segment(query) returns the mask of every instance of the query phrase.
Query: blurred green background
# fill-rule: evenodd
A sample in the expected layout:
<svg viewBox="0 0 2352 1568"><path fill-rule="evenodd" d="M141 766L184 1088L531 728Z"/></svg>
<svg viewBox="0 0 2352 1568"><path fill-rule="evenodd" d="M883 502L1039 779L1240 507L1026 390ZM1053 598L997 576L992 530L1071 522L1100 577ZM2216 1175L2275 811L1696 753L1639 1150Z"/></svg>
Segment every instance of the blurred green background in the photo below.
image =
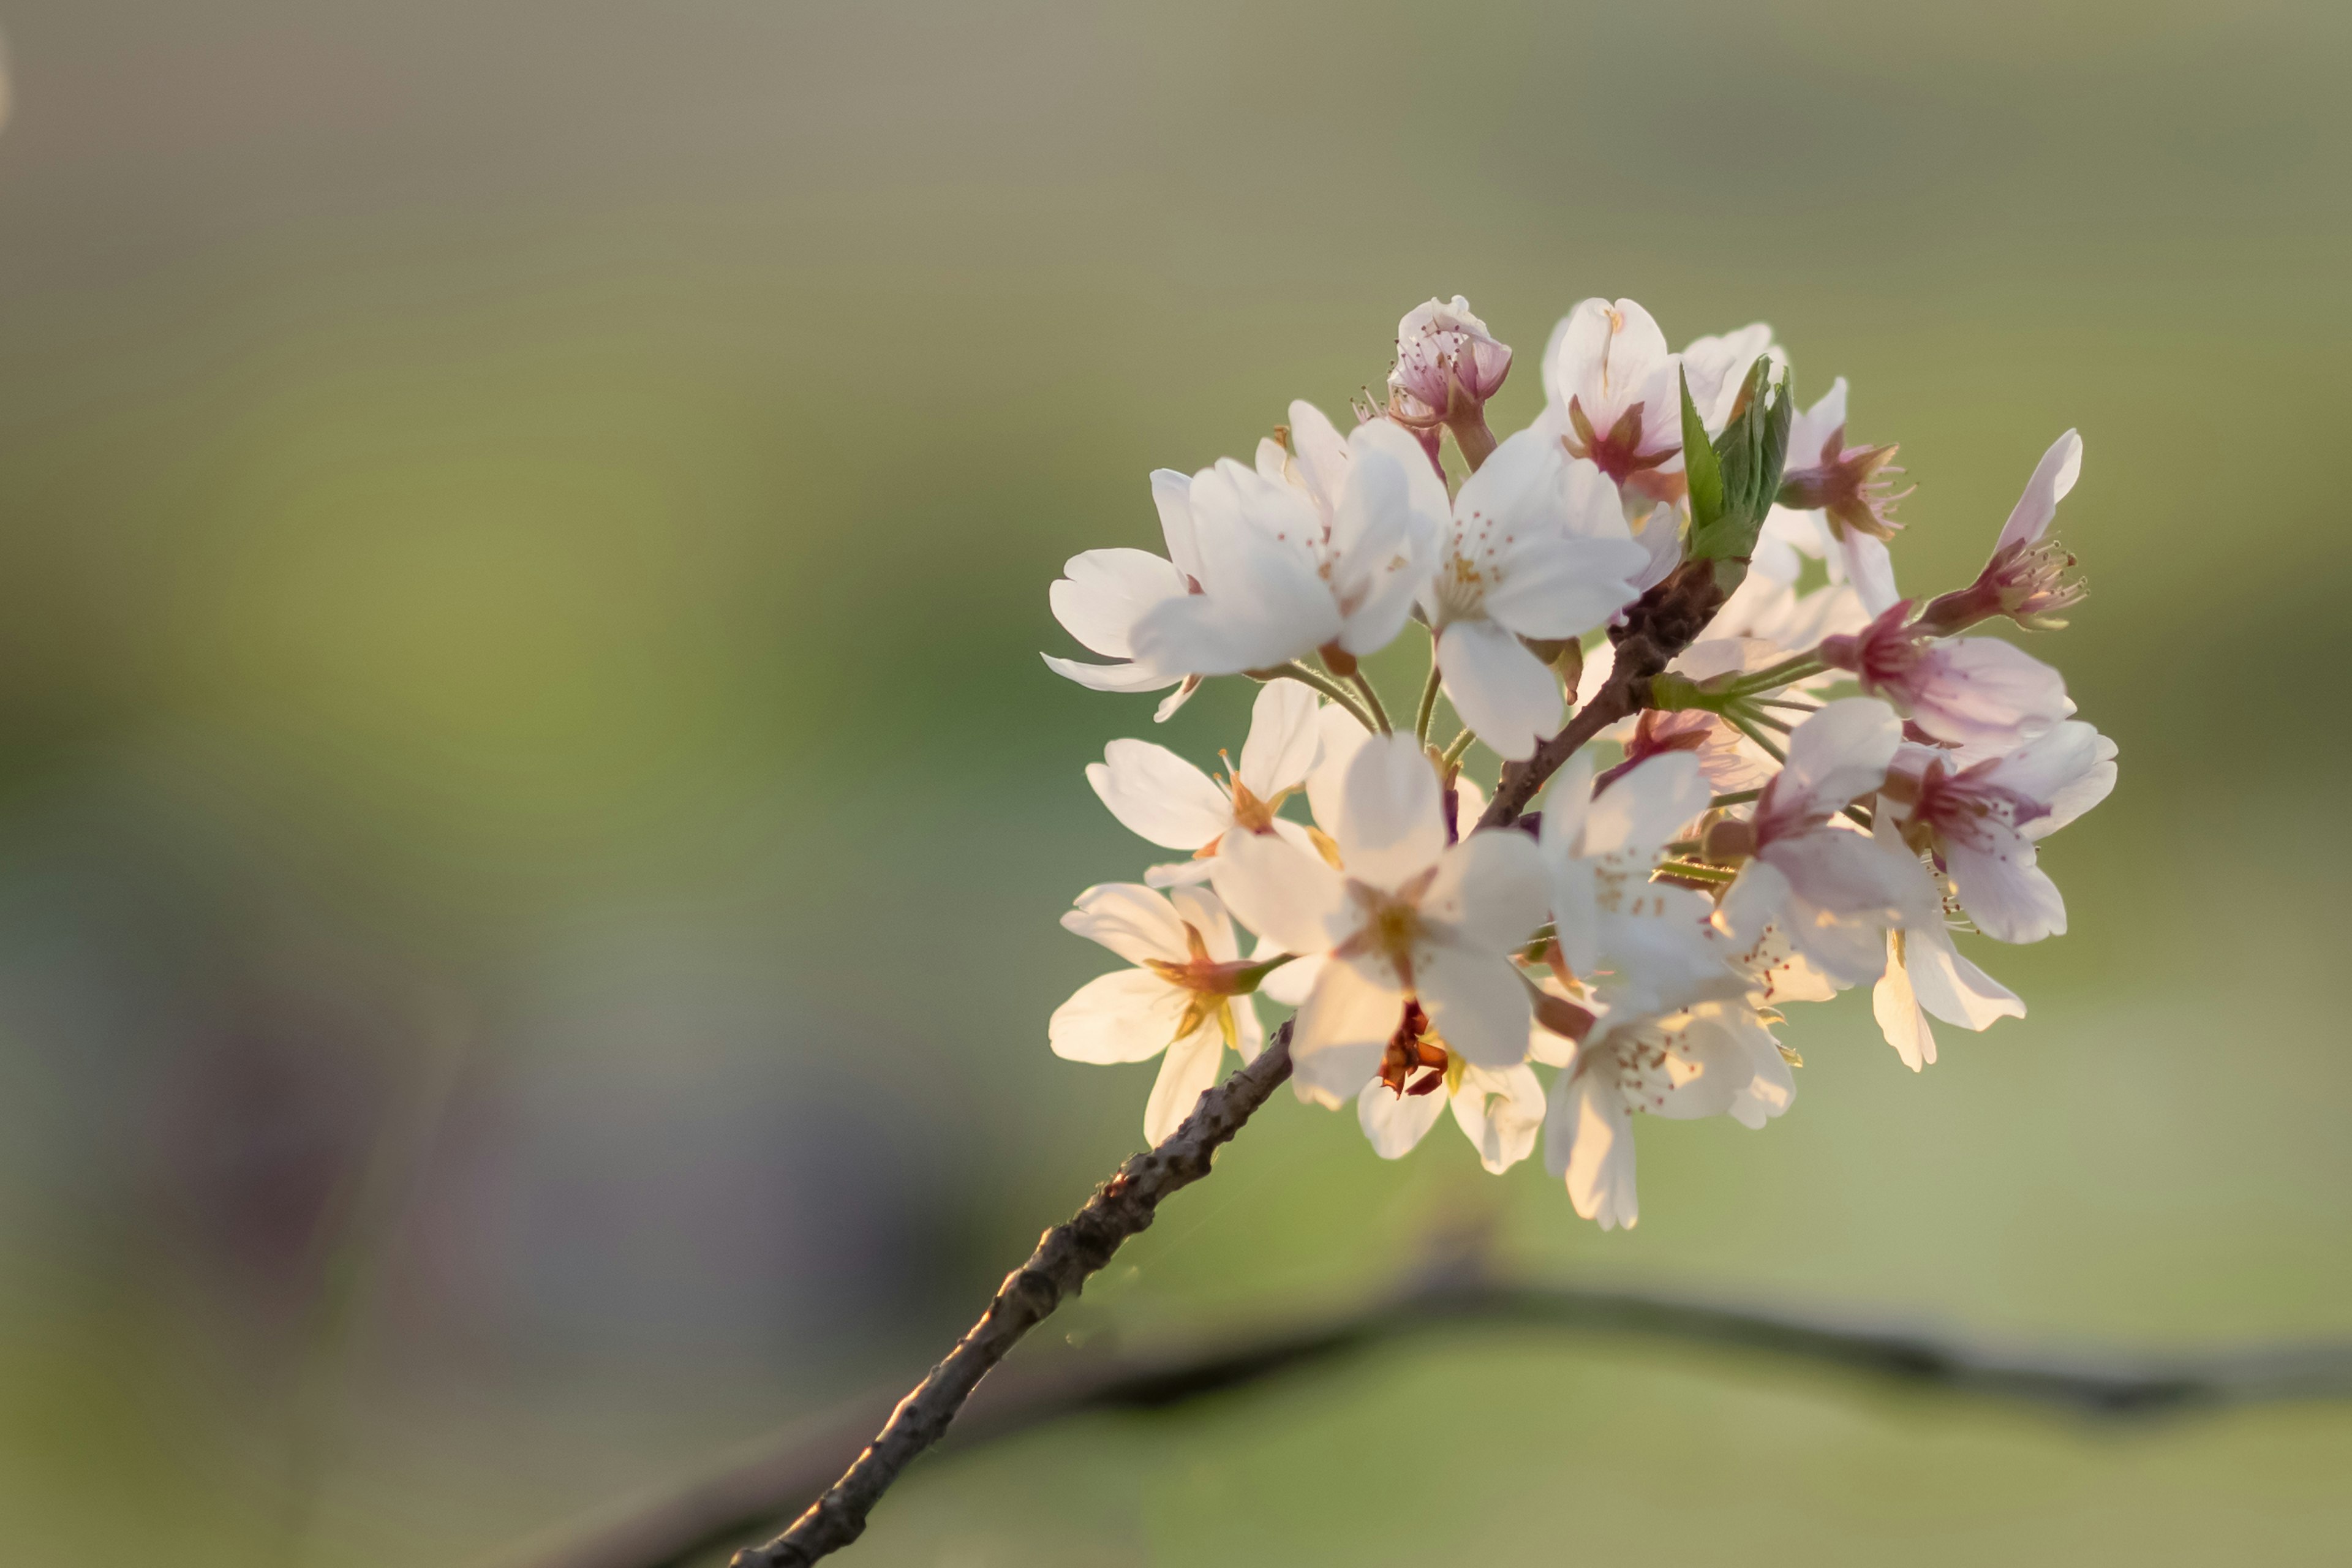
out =
<svg viewBox="0 0 2352 1568"><path fill-rule="evenodd" d="M1450 1132L1385 1165L1345 1119L1280 1100L1054 1332L1110 1345L1345 1303L1397 1278L1446 1223L1493 1224L1514 1268L2067 1345L2178 1347L2352 1335L2338 700L2352 555L2341 513L2352 11L2330 4L964 6L594 0L19 0L5 12L15 103L0 163L0 1560L310 1565L482 1563L874 1384L910 1383L1035 1237L1136 1143L1150 1069L1076 1068L1045 1052L1045 1014L1107 961L1054 924L1072 892L1148 863L1081 778L1106 739L1148 732L1201 759L1238 742L1247 692L1213 689L1172 724L1051 677L1045 585L1078 548L1157 542L1145 472L1245 452L1296 395L1333 411L1386 371L1397 316L1458 289L1521 354L1507 423L1540 405L1536 358L1556 317L1586 294L1633 294L1681 342L1768 318L1810 395L1847 374L1857 437L1903 442L1906 584L1933 592L1972 572L2044 445L2079 425L2088 459L2061 520L2095 596L2043 652L2123 752L2119 792L2050 848L2074 932L1983 959L2033 1010L1904 1072L1856 995L1799 1014L1800 1103L1760 1137L1722 1121L1642 1127L1642 1227L1599 1235L1533 1162L1495 1181ZM2352 1551L2352 1408L2300 1405L2118 1430L1699 1352L1497 1333L1454 1336L1154 1417L1097 1418L919 1470L851 1556L870 1563L1613 1562L2320 1563Z"/></svg>

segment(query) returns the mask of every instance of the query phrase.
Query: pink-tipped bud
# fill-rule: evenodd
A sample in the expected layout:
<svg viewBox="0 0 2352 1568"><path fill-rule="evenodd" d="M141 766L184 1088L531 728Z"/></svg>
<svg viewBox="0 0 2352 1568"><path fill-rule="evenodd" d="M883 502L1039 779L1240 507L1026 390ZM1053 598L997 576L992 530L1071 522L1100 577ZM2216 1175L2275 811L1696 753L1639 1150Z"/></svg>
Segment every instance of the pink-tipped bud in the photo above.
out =
<svg viewBox="0 0 2352 1568"><path fill-rule="evenodd" d="M1503 384L1510 368L1512 350L1491 336L1483 321L1470 311L1466 298L1457 295L1450 302L1433 298L1407 314L1398 325L1396 363L1389 376L1388 416L1414 432L1435 458L1439 428L1451 429L1472 468L1478 467L1496 446L1482 412L1486 402Z"/></svg>
<svg viewBox="0 0 2352 1568"><path fill-rule="evenodd" d="M1898 491L1891 489L1892 477L1904 471L1891 463L1898 446L1844 447L1844 428L1842 425L1824 440L1815 464L1786 469L1778 498L1779 505L1799 511L1823 510L1836 532L1847 529L1886 541L1902 526L1891 517L1892 508L1911 492L1911 486Z"/></svg>

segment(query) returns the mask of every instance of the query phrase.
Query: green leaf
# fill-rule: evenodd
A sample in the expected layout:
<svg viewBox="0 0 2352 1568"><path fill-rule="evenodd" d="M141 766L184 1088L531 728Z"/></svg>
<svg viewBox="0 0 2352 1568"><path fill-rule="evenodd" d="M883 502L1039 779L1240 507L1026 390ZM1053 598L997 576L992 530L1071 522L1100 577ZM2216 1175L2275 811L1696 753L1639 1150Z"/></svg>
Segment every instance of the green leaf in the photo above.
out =
<svg viewBox="0 0 2352 1568"><path fill-rule="evenodd" d="M1752 552L1758 534L1779 490L1793 411L1793 400L1789 381L1768 358L1760 357L1751 368L1740 396L1739 411L1711 446L1691 436L1698 422L1685 385L1684 406L1685 467L1691 477L1693 523L1690 558L1742 563ZM1708 470L1705 482L1713 498L1710 518L1700 510L1701 468Z"/></svg>
<svg viewBox="0 0 2352 1568"><path fill-rule="evenodd" d="M1724 489L1720 468L1689 392L1686 374L1680 376L1681 425L1694 533L1712 526L1723 512Z"/></svg>

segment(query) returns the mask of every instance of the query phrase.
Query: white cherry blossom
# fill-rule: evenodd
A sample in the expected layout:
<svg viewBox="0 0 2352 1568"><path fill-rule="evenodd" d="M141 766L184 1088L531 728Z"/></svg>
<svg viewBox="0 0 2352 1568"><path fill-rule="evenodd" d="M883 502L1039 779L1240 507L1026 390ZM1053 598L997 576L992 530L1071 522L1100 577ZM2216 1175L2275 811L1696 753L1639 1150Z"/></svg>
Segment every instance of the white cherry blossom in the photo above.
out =
<svg viewBox="0 0 2352 1568"><path fill-rule="evenodd" d="M1238 920L1289 952L1327 958L1296 1020L1291 1044L1300 1097L1336 1106L1354 1098L1377 1068L1410 999L1418 1002L1445 1049L1480 1067L1501 1069L1524 1060L1531 1013L1527 985L1506 955L1540 924L1545 900L1544 879L1534 842L1520 832L1482 832L1449 846L1436 773L1410 736L1381 736L1365 741L1348 767L1332 828L1344 871L1278 837L1246 836L1230 839L1213 863L1213 883Z"/></svg>
<svg viewBox="0 0 2352 1568"><path fill-rule="evenodd" d="M1541 362L1548 405L1542 426L1559 438L1571 455L1594 462L1620 489L1641 500L1641 510L1679 493L1679 483L1663 483L1661 471L1679 458L1681 443L1679 363L1651 314L1630 299L1581 300L1556 327Z"/></svg>
<svg viewBox="0 0 2352 1568"><path fill-rule="evenodd" d="M1201 1094L1217 1080L1223 1049L1232 1045L1247 1062L1263 1046L1262 1026L1245 985L1253 982L1252 966L1240 960L1234 929L1223 907L1209 889L1181 886L1166 894L1135 884L1108 884L1087 889L1061 920L1066 929L1108 948L1136 966L1090 981L1052 1015L1048 1040L1055 1054L1076 1062L1108 1063L1141 1061L1165 1052L1162 1067L1146 1106L1145 1136L1155 1146L1181 1123Z"/></svg>
<svg viewBox="0 0 2352 1568"><path fill-rule="evenodd" d="M1141 615L1129 638L1138 661L1158 670L1204 676L1267 669L1318 651L1337 664L1375 653L1398 635L1433 564L1438 534L1448 514L1444 485L1408 431L1384 419L1359 425L1342 442L1323 440L1331 426L1303 403L1292 406L1297 460L1274 475L1228 459L1193 476L1186 496L1200 565L1201 593L1162 599Z"/></svg>
<svg viewBox="0 0 2352 1568"><path fill-rule="evenodd" d="M1950 878L1960 902L1978 929L1999 942L2034 942L2066 930L2066 907L2056 885L2038 863L2038 841L2096 805L2115 787L2116 744L2087 723L2071 720L2009 752L1947 752L1906 744L1896 755L1887 786L1890 810L1900 812L1904 836L1916 848L1933 855Z"/></svg>
<svg viewBox="0 0 2352 1568"><path fill-rule="evenodd" d="M1957 631L1995 616L2005 616L2029 630L2059 629L2067 623L2057 616L2084 597L2082 582L2066 575L2077 563L2050 534L2058 506L2079 479L2084 444L2076 431L2069 429L2045 452L2000 535L1985 567L1972 585L1931 601L1921 621L1941 634Z"/></svg>
<svg viewBox="0 0 2352 1568"><path fill-rule="evenodd" d="M1140 550L1119 548L1087 551L1071 559L1049 591L1049 604L1057 620L1079 643L1116 663L1092 664L1052 655L1042 656L1050 669L1094 690L1136 692L1178 688L1160 707L1155 717L1164 722L1189 697L1199 682L1183 672L1167 673L1136 658L1132 634L1138 622L1157 605L1198 592L1199 564L1189 501L1190 479L1173 470L1157 470L1150 477L1169 555L1163 559Z"/></svg>
<svg viewBox="0 0 2352 1568"><path fill-rule="evenodd" d="M1108 743L1103 763L1087 765L1087 778L1111 814L1133 832L1161 847L1192 852L1192 859L1149 868L1144 880L1155 888L1206 880L1218 845L1232 832L1279 834L1311 850L1313 845L1305 826L1276 815L1285 797L1303 785L1320 752L1317 693L1293 681L1275 680L1263 687L1254 704L1252 723L1238 765L1231 764L1222 784L1164 746L1127 738Z"/></svg>
<svg viewBox="0 0 2352 1568"><path fill-rule="evenodd" d="M1786 1110L1794 1099L1794 1080L1763 1018L1743 1002L1717 1001L1657 1018L1637 1018L1614 1026L1604 1018L1552 1083L1544 1131L1547 1169L1564 1180L1576 1213L1607 1229L1633 1227L1639 1218L1632 1118L1636 1112L1682 1120L1727 1114L1752 1130Z"/></svg>
<svg viewBox="0 0 2352 1568"><path fill-rule="evenodd" d="M1710 925L1713 901L1701 892L1649 879L1666 842L1707 810L1710 793L1697 759L1687 752L1668 752L1640 763L1595 794L1592 761L1586 753L1572 756L1544 795L1538 839L1551 882L1551 903L1559 952L1571 973L1594 992L1612 1015L1660 1013L1708 996L1738 995L1746 986L1727 963L1728 949Z"/></svg>
<svg viewBox="0 0 2352 1568"><path fill-rule="evenodd" d="M1815 966L1841 986L1874 981L1884 970L1886 931L1922 917L1933 890L1916 858L1896 846L1839 824L1841 808L1881 787L1901 740L1901 722L1885 704L1869 697L1832 702L1809 717L1790 735L1786 764L1759 796L1750 821L1755 847L1717 913L1727 935L1741 944L1753 943L1773 925Z"/></svg>
<svg viewBox="0 0 2352 1568"><path fill-rule="evenodd" d="M1601 626L1637 595L1631 579L1647 564L1647 552L1632 539L1609 483L1591 464L1567 460L1559 444L1538 431L1524 431L1502 443L1457 495L1435 572L1421 596L1436 640L1436 658L1446 694L1465 721L1490 748L1507 759L1524 759L1559 726L1562 710L1559 679L1521 638L1567 639Z"/></svg>

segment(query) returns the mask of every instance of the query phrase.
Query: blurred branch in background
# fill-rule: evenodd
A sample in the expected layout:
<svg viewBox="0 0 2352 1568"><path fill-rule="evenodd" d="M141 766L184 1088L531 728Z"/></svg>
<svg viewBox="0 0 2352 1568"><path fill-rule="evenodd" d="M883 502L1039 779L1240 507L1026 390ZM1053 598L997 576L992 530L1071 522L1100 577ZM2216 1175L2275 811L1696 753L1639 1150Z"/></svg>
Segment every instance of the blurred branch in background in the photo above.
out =
<svg viewBox="0 0 2352 1568"><path fill-rule="evenodd" d="M1927 1389L2021 1401L2101 1419L2145 1419L2242 1404L2352 1398L2352 1343L2260 1347L2186 1358L1998 1349L1906 1328L1643 1293L1511 1281L1489 1275L1482 1237L1448 1248L1399 1290L1349 1311L1271 1331L1243 1331L1176 1351L1111 1356L1060 1355L995 1375L973 1394L944 1446L959 1452L1072 1416L1107 1411L1162 1409L1434 1331L1475 1325L1636 1337L1775 1355ZM512 1568L678 1568L754 1534L826 1487L895 1402L880 1392L828 1418L768 1441L673 1495L635 1505L560 1542L502 1560Z"/></svg>

